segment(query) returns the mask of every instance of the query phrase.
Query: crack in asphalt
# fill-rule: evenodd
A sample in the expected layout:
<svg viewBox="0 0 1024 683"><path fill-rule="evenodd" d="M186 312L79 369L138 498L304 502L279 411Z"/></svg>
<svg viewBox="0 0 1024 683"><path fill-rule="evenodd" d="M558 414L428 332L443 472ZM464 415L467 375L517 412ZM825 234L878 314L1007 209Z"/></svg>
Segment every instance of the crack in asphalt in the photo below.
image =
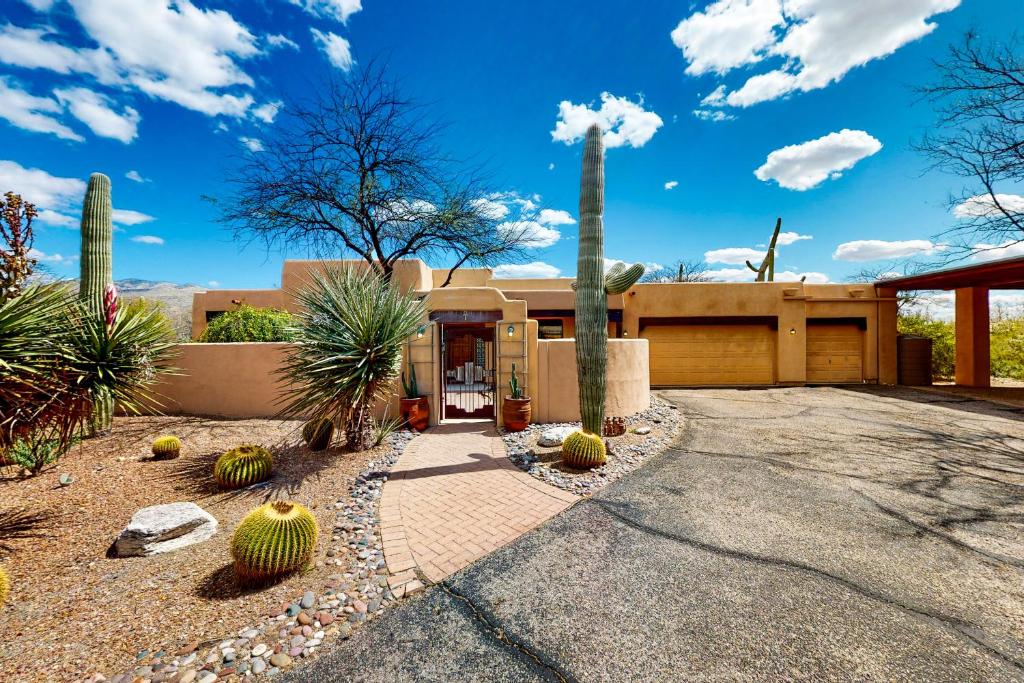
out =
<svg viewBox="0 0 1024 683"><path fill-rule="evenodd" d="M487 635L502 645L513 650L529 659L538 667L550 675L560 683L578 683L578 679L560 667L550 658L527 645L509 636L496 617L446 581L441 581L437 586L453 599L461 602L467 606L476 620L482 625Z"/></svg>
<svg viewBox="0 0 1024 683"><path fill-rule="evenodd" d="M590 498L583 501L578 505L593 504L608 515L639 532L669 540L722 556L756 564L785 568L810 574L840 585L863 596L901 610L919 619L931 622L952 631L1020 671L1024 671L1024 664L985 640L980 628L971 623L922 608L904 604L874 590L846 578L798 561L765 556L715 545L651 526L620 512L616 508L632 509L632 505Z"/></svg>

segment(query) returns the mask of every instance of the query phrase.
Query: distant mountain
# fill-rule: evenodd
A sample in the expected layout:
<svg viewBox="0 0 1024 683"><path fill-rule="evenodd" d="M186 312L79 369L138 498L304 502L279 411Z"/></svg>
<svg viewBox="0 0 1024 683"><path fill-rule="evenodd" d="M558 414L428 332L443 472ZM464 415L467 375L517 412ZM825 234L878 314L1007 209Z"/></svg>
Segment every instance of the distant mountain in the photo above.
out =
<svg viewBox="0 0 1024 683"><path fill-rule="evenodd" d="M159 302L174 324L180 336L187 338L190 334L193 293L202 291L206 291L210 288L194 284L180 284L169 282L147 280L131 278L115 281L121 297L127 301L141 298L146 300Z"/></svg>

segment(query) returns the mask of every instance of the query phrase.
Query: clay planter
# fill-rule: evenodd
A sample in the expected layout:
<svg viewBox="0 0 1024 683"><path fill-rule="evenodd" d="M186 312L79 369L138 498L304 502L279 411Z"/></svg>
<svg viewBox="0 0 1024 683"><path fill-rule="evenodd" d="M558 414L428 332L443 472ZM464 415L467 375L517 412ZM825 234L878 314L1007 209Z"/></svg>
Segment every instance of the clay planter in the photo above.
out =
<svg viewBox="0 0 1024 683"><path fill-rule="evenodd" d="M427 397L419 397L417 398L406 398L400 399L400 415L404 424L417 431L425 431L429 426L430 411L429 404Z"/></svg>
<svg viewBox="0 0 1024 683"><path fill-rule="evenodd" d="M522 431L526 429L530 423L532 412L530 398L514 399L510 397L506 396L502 404L502 411L503 425L506 431L515 432Z"/></svg>

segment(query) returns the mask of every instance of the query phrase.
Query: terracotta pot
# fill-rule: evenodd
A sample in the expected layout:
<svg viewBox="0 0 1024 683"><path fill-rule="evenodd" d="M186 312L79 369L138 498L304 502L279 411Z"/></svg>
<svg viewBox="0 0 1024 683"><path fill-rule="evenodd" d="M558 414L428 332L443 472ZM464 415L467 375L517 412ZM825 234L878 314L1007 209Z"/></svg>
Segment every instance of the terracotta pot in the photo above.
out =
<svg viewBox="0 0 1024 683"><path fill-rule="evenodd" d="M504 428L508 431L516 432L525 430L530 423L532 414L531 403L531 398L516 399L506 396L502 404L502 415Z"/></svg>
<svg viewBox="0 0 1024 683"><path fill-rule="evenodd" d="M400 399L400 414L403 422L416 431L424 431L429 427L430 411L429 403L427 397L418 397L416 398L406 398Z"/></svg>

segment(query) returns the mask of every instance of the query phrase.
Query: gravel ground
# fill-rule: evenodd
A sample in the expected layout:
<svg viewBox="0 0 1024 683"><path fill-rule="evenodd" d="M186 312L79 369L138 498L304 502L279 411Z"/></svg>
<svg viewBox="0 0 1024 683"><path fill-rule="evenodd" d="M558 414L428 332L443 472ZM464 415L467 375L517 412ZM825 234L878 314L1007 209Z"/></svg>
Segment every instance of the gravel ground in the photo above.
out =
<svg viewBox="0 0 1024 683"><path fill-rule="evenodd" d="M377 499L390 467L412 435L401 432L371 452L312 454L300 444L296 422L272 420L216 420L196 418L118 418L111 435L84 442L50 470L33 479L19 479L11 469L0 471L0 509L20 506L57 515L41 539L15 541L3 561L12 576L12 596L0 614L0 681L112 680L119 681L211 680L262 671L273 673L298 658L313 656L325 639L344 637L391 602L375 515ZM234 584L230 562L229 539L242 516L261 503L282 497L310 506L322 528L313 568L258 591L240 591ZM194 501L218 519L220 529L211 540L172 553L146 558L107 559L106 550L137 508L176 501ZM275 473L269 483L235 492L220 492L212 485L211 464L222 451L242 443L262 443L275 453ZM184 442L180 459L156 462L148 455L152 438L163 433L177 434ZM57 477L66 473L74 476L74 484L60 488Z"/></svg>
<svg viewBox="0 0 1024 683"><path fill-rule="evenodd" d="M537 444L543 432L560 427L581 427L581 423L531 424L525 431L502 433L510 460L518 467L544 482L578 495L589 495L637 468L653 455L662 452L670 445L681 427L681 417L677 407L652 395L651 405L647 410L626 418L627 433L617 437L606 437L605 441L610 448L607 461L603 466L589 470L577 470L561 464L561 446L545 447Z"/></svg>

